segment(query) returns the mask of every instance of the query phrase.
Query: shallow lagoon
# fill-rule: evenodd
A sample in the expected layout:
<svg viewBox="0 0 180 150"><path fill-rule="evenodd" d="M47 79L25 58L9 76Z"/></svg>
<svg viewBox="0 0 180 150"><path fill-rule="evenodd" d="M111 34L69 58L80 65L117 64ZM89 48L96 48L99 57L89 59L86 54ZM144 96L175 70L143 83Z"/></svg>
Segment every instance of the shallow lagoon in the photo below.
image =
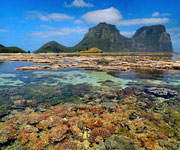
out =
<svg viewBox="0 0 180 150"><path fill-rule="evenodd" d="M30 71L26 72L22 71L15 71L15 69L20 67L36 65L36 64L25 62L5 62L0 64L0 86L6 87L11 86L27 86L30 84L45 85L49 85L49 86L53 85L64 84L71 84L75 85L76 84L87 83L92 85L101 86L101 82L108 80L118 83L122 86L122 88L128 87L129 83L138 83L145 84L173 85L179 85L180 83L180 72L176 71L144 70L137 70L131 69L130 71L126 72L111 72L97 71L93 71L81 69L66 69L55 71L49 71L45 70L39 71ZM51 82L49 81L52 80Z"/></svg>
<svg viewBox="0 0 180 150"><path fill-rule="evenodd" d="M52 119L55 115L59 120L63 119L71 121L72 125L66 134L72 138L69 142L67 137L63 142L75 145L79 142L81 146L89 144L89 149L102 149L103 145L106 147L108 142L115 142L115 148L123 146L130 146L128 150L134 150L137 142L138 146L145 150L159 149L166 150L178 150L180 146L178 142L180 138L179 134L180 128L179 112L180 102L180 72L176 71L144 70L136 70L132 69L127 72L112 72L96 71L80 69L71 69L51 71L44 70L23 72L24 71L15 71L15 68L32 65L32 63L18 62L5 62L0 64L0 116L1 120L0 127L0 147L11 150L20 148L25 149L29 148L38 149L40 145L42 149L49 149L60 146L56 142L47 144L41 143L42 145L37 144L42 138L48 142L50 140L43 137L49 136L52 141L51 135L56 127L45 129L41 129L41 121L44 122L46 120L37 120L37 116L44 117L43 115ZM100 143L94 141L93 137L96 127L102 126L103 123L103 128L99 128L100 131L107 127L110 135L113 135ZM82 132L83 136L89 134L83 144L79 141L83 140L77 137L75 127L72 122L75 122L78 126L78 133ZM17 134L23 127L23 135L19 135L12 139L11 126L16 129ZM23 143L25 139L24 135L28 136L35 135L38 136ZM38 133L30 133L29 127L38 130ZM114 144L111 143L107 145L113 148ZM17 121L13 121L13 117L16 117ZM61 103L63 105L54 106ZM29 118L31 122L24 118ZM20 122L25 120L25 124Z"/></svg>
<svg viewBox="0 0 180 150"><path fill-rule="evenodd" d="M178 91L180 87L180 72L176 71L145 70L136 70L132 69L127 72L112 72L98 71L79 69L67 69L52 71L43 70L39 71L26 71L28 72L20 71L15 71L15 69L19 67L37 65L27 62L5 62L0 64L0 101L1 104L8 103L12 105L14 101L19 100L33 100L38 101L43 103L46 101L51 102L51 97L58 102L52 102L52 104L56 104L64 101L65 98L68 101L76 101L78 94L72 91L80 90L87 89L86 93L89 94L93 91L96 91L97 89L106 90L112 90L128 88L138 89L143 90L146 88L155 86L156 87L167 87ZM88 92L88 88L93 90ZM81 95L80 99L83 97Z"/></svg>

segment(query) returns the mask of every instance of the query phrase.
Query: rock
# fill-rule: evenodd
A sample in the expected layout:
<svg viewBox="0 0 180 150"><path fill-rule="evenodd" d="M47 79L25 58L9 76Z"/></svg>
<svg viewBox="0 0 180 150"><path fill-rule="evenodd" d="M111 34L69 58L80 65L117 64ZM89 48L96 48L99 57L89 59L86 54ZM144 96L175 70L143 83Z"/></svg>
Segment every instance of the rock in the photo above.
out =
<svg viewBox="0 0 180 150"><path fill-rule="evenodd" d="M171 41L170 36L166 31L165 26L161 25L155 25L151 26L146 26L142 27L136 31L132 39L134 39L139 45L140 43L140 47L136 47L138 48L145 49L152 52L157 52L157 48L158 50L158 52L173 52L173 49Z"/></svg>
<svg viewBox="0 0 180 150"><path fill-rule="evenodd" d="M31 124L37 124L44 119L44 116L34 113L35 114L30 114L28 117L28 123Z"/></svg>
<svg viewBox="0 0 180 150"><path fill-rule="evenodd" d="M24 127L24 132L27 133L37 133L39 131L38 128L35 127L30 125L28 125Z"/></svg>
<svg viewBox="0 0 180 150"><path fill-rule="evenodd" d="M66 136L67 130L68 132L68 127L66 125L60 126L62 125L58 126L52 129L51 133L50 134L50 139L52 143L57 142L59 142L63 140Z"/></svg>
<svg viewBox="0 0 180 150"><path fill-rule="evenodd" d="M111 109L116 109L116 106L112 103L103 103L101 104L104 108Z"/></svg>
<svg viewBox="0 0 180 150"><path fill-rule="evenodd" d="M119 30L117 29L115 25L108 24L104 22L100 22L97 26L89 29L89 31L79 43L73 47L68 48L54 41L49 42L43 45L40 49L35 52L38 53L43 53L52 52L56 53L63 52L75 52L79 50L85 50L86 48L90 48L95 47L101 49L102 51L109 52L122 52L126 51L145 52L173 52L173 49L170 36L166 31L165 26L161 25L145 26L138 29L132 38L127 38L120 34Z"/></svg>
<svg viewBox="0 0 180 150"><path fill-rule="evenodd" d="M105 142L101 141L100 144L95 147L95 150L108 150L106 149L111 150L137 150L137 147L134 142L130 139L126 137L120 136L112 136L108 138L106 138Z"/></svg>
<svg viewBox="0 0 180 150"><path fill-rule="evenodd" d="M18 101L14 101L14 105L21 107L24 107L33 106L37 104L38 103L32 100L16 100Z"/></svg>
<svg viewBox="0 0 180 150"><path fill-rule="evenodd" d="M167 98L173 97L178 93L176 91L166 88L150 87L152 88L148 88L144 91L147 93L150 93L156 96L156 97L160 97Z"/></svg>

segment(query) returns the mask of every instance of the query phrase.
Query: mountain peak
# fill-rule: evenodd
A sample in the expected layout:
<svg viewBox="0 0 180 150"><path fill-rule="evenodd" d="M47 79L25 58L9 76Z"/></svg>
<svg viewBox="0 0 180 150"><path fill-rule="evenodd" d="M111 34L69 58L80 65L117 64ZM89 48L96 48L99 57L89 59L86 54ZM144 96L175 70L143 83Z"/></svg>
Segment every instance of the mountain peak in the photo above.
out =
<svg viewBox="0 0 180 150"><path fill-rule="evenodd" d="M85 38L99 38L106 39L104 38L110 39L114 39L114 37L119 37L120 35L119 31L116 27L115 25L107 24L106 22L102 22L97 25L97 26L90 28L88 33L86 34Z"/></svg>
<svg viewBox="0 0 180 150"><path fill-rule="evenodd" d="M164 25L154 25L152 26L144 26L138 29L135 33L133 37L146 36L154 34L158 35L156 34L163 34L161 33L166 32L166 29Z"/></svg>
<svg viewBox="0 0 180 150"><path fill-rule="evenodd" d="M134 52L173 52L173 49L170 36L166 31L165 26L162 25L144 26L137 30L133 37L131 38L127 38L120 34L119 30L117 29L115 25L107 24L106 22L102 22L100 23L94 27L90 28L88 33L85 36L78 44L73 47L69 47L69 48L59 44L57 42L53 41L49 42L40 48L37 52L73 52L81 50L89 49L93 47L99 48L105 52L125 52L129 51Z"/></svg>
<svg viewBox="0 0 180 150"><path fill-rule="evenodd" d="M0 48L6 47L4 45L0 44Z"/></svg>
<svg viewBox="0 0 180 150"><path fill-rule="evenodd" d="M39 50L35 52L37 53L41 53L54 52L56 53L63 52L64 52L66 48L66 47L62 45L55 41L52 41L48 42L42 46L42 47L38 49Z"/></svg>

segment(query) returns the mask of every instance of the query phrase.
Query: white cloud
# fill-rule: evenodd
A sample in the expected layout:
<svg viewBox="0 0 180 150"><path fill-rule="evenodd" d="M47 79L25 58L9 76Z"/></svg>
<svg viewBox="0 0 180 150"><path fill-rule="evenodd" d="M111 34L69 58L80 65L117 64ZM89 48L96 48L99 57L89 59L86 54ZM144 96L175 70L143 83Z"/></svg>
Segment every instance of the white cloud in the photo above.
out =
<svg viewBox="0 0 180 150"><path fill-rule="evenodd" d="M121 31L120 33L125 36L131 36L136 32L134 31Z"/></svg>
<svg viewBox="0 0 180 150"><path fill-rule="evenodd" d="M151 15L154 17L156 17L160 15L160 13L159 12L155 12Z"/></svg>
<svg viewBox="0 0 180 150"><path fill-rule="evenodd" d="M175 27L173 28L168 28L167 30L170 34L172 38L173 39L177 41L180 41L180 27Z"/></svg>
<svg viewBox="0 0 180 150"><path fill-rule="evenodd" d="M82 18L83 19L89 23L92 24L96 24L100 22L104 22L108 23L117 24L117 22L119 22L122 18L122 16L120 12L116 8L112 7L109 8L100 10L92 11L89 12L83 15Z"/></svg>
<svg viewBox="0 0 180 150"><path fill-rule="evenodd" d="M77 27L73 28L68 28L68 27L66 28L53 28L53 30L46 31L42 31L32 32L28 34L28 36L41 38L45 38L59 36L67 35L76 34L84 34L89 30L86 28Z"/></svg>
<svg viewBox="0 0 180 150"><path fill-rule="evenodd" d="M170 32L180 32L180 27L176 27L172 28L168 28L167 31Z"/></svg>
<svg viewBox="0 0 180 150"><path fill-rule="evenodd" d="M74 0L71 4L67 4L65 1L65 6L68 7L93 7L94 5L93 4L89 2L85 2L84 0Z"/></svg>
<svg viewBox="0 0 180 150"><path fill-rule="evenodd" d="M84 22L80 19L78 19L73 22L76 24L83 24Z"/></svg>
<svg viewBox="0 0 180 150"><path fill-rule="evenodd" d="M97 24L101 22L105 22L121 26L122 25L130 25L147 24L163 24L169 22L169 18L140 18L127 20L123 19L123 17L119 10L113 7L110 7L110 8L99 10L91 11L87 13L82 16L82 19L91 24Z"/></svg>
<svg viewBox="0 0 180 150"><path fill-rule="evenodd" d="M29 11L28 14L27 19L33 19L37 18L41 20L42 21L59 21L70 20L74 18L75 17L70 16L66 14L55 13L45 14L38 11Z"/></svg>
<svg viewBox="0 0 180 150"><path fill-rule="evenodd" d="M121 20L116 24L119 25L131 25L146 24L144 25L149 24L163 24L169 22L169 18L141 18L137 19L125 20Z"/></svg>
<svg viewBox="0 0 180 150"><path fill-rule="evenodd" d="M51 27L47 25L40 25L41 28L52 30L56 28L52 27Z"/></svg>
<svg viewBox="0 0 180 150"><path fill-rule="evenodd" d="M0 33L6 33L11 32L9 30L1 29L0 28Z"/></svg>
<svg viewBox="0 0 180 150"><path fill-rule="evenodd" d="M171 14L169 13L163 13L155 12L151 15L154 17L158 17L171 16Z"/></svg>

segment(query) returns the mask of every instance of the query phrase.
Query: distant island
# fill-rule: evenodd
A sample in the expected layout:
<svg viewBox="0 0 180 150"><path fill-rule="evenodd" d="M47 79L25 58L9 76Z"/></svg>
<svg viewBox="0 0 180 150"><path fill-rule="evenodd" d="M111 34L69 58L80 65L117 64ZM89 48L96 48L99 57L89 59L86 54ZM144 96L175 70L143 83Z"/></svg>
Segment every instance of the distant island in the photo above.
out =
<svg viewBox="0 0 180 150"><path fill-rule="evenodd" d="M12 46L13 47L5 47L5 46L0 44L0 53L26 53L26 51L25 51L20 48Z"/></svg>
<svg viewBox="0 0 180 150"><path fill-rule="evenodd" d="M104 22L101 23L99 23L96 27L90 28L88 33L84 36L83 40L81 41L76 45L72 47L67 47L60 44L55 41L52 41L45 44L34 53L46 53L73 52L77 52L90 49L94 47L95 47L102 50L102 52L173 52L173 48L170 36L166 31L166 29L164 25L162 25L144 26L137 30L134 35L130 38L124 37L124 36L120 34L119 30L117 29L115 25L108 24Z"/></svg>

